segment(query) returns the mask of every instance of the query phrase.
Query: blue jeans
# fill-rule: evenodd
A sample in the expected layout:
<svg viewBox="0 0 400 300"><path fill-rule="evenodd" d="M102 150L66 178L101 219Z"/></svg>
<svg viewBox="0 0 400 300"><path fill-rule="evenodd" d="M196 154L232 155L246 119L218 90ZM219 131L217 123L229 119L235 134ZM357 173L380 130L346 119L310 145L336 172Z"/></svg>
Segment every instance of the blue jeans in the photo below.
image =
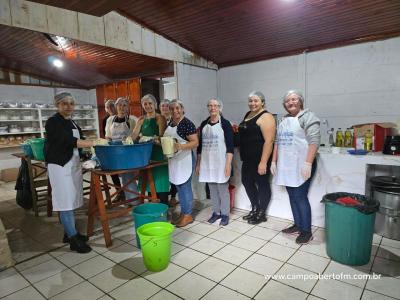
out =
<svg viewBox="0 0 400 300"><path fill-rule="evenodd" d="M70 237L75 236L77 233L77 231L75 227L75 222L74 211L72 210L68 210L70 211L60 211L59 213L61 222L63 226L65 231L69 238Z"/></svg>
<svg viewBox="0 0 400 300"><path fill-rule="evenodd" d="M295 225L299 228L301 232L311 232L311 209L308 197L308 193L311 182L316 170L317 164L315 159L312 165L311 177L308 180L298 187L291 187L285 186L289 196L291 208L294 220Z"/></svg>
<svg viewBox="0 0 400 300"><path fill-rule="evenodd" d="M181 209L182 214L188 215L192 214L193 200L193 195L191 181L193 176L189 176L191 177L184 183L176 186L178 193Z"/></svg>

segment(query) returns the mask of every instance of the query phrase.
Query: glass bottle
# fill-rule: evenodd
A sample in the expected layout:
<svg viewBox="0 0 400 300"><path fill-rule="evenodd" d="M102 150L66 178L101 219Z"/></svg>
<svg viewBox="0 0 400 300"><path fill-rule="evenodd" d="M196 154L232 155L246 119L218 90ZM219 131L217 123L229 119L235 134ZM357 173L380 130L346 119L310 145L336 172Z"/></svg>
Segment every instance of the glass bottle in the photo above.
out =
<svg viewBox="0 0 400 300"><path fill-rule="evenodd" d="M373 141L373 136L371 132L371 130L367 130L367 131L364 136L364 150L368 151L372 151Z"/></svg>
<svg viewBox="0 0 400 300"><path fill-rule="evenodd" d="M336 133L336 147L343 147L344 145L344 138L343 133L341 129L342 128L338 128L337 132Z"/></svg>
<svg viewBox="0 0 400 300"><path fill-rule="evenodd" d="M333 147L334 145L335 147L334 135L333 137L334 128L332 128L327 132L329 135L329 140L328 138L329 146Z"/></svg>
<svg viewBox="0 0 400 300"><path fill-rule="evenodd" d="M344 135L344 147L352 147L353 145L353 136L350 128L347 128Z"/></svg>

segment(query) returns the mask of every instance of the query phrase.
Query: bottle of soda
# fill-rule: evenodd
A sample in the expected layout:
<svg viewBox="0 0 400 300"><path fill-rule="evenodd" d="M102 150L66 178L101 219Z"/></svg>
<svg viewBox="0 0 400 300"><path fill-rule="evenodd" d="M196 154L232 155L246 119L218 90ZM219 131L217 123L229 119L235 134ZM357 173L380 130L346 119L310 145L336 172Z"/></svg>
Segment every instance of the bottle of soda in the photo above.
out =
<svg viewBox="0 0 400 300"><path fill-rule="evenodd" d="M364 136L364 150L371 151L372 151L373 145L373 136L371 132L371 130L367 130L367 131Z"/></svg>
<svg viewBox="0 0 400 300"><path fill-rule="evenodd" d="M341 129L342 128L338 128L338 129L336 133L336 144L335 142L336 147L343 147L344 145L344 138L343 133Z"/></svg>
<svg viewBox="0 0 400 300"><path fill-rule="evenodd" d="M344 147L352 147L353 145L353 138L352 133L350 128L347 128L344 135L345 135L344 138Z"/></svg>

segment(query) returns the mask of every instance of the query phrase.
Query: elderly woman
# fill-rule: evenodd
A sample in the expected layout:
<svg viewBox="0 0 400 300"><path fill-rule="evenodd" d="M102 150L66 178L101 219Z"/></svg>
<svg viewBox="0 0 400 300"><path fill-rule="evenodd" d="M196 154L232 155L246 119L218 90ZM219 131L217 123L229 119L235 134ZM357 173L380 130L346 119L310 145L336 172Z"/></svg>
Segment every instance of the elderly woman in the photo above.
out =
<svg viewBox="0 0 400 300"><path fill-rule="evenodd" d="M114 142L121 142L131 135L136 123L134 118L129 115L129 104L126 98L119 97L115 103L116 109L117 114L108 118L106 126L106 138ZM125 173L120 176L120 180L125 188L126 186L129 191L125 190L124 193L126 199L132 199L138 196L134 193L129 192L132 191L136 192L137 188L136 181L132 178L135 176L131 173Z"/></svg>
<svg viewBox="0 0 400 300"><path fill-rule="evenodd" d="M110 99L106 101L104 105L105 105L105 109L106 115L102 121L103 136L107 135L106 134L106 127L107 121L110 116L114 116L116 114L116 110L114 101Z"/></svg>
<svg viewBox="0 0 400 300"><path fill-rule="evenodd" d="M177 153L168 161L169 171L169 179L171 183L176 185L180 201L181 209L181 215L177 221L176 226L179 227L183 227L193 222L192 211L193 194L191 184L191 180L194 163L194 158L192 150L197 147L199 143L195 125L188 119L184 115L184 107L182 102L178 100L171 100L170 107L172 119L165 131L164 136L171 137L177 140L174 146Z"/></svg>
<svg viewBox="0 0 400 300"><path fill-rule="evenodd" d="M145 140L148 138L153 138L154 142L151 156L151 160L158 161L166 160L160 145L160 136L163 136L166 126L166 121L164 117L156 112L157 106L156 98L152 94L148 94L142 97L141 102L142 107L145 112L145 116L139 118L131 138L135 139L138 137ZM170 185L168 175L168 166L161 166L152 169L153 176L155 183L155 188L157 193L157 197L159 198L161 203L168 204L168 197ZM149 185L146 191L150 191Z"/></svg>
<svg viewBox="0 0 400 300"><path fill-rule="evenodd" d="M208 101L207 107L209 112L209 117L200 124L199 145L197 149L197 156L196 171L199 175L199 182L207 182L209 186L213 209L213 213L208 222L213 223L221 218L220 225L225 226L229 223L230 203L230 199L228 187L228 182L231 172L232 159L234 150L233 139L233 130L229 121L222 117L221 113L222 109L222 103L218 100L213 98Z"/></svg>
<svg viewBox="0 0 400 300"><path fill-rule="evenodd" d="M54 98L55 105L57 108L57 113L50 117L45 124L46 135L45 150L45 160L47 164L49 178L52 189L52 203L54 211L59 211L60 219L65 231L63 242L70 242L70 249L79 253L86 253L91 251L90 246L86 243L88 238L77 231L75 225L74 209L81 207L83 204L83 181L80 160L80 156L78 148L92 147L95 143L94 141L84 140L81 129L71 118L74 111L75 100L71 94L67 92L60 92Z"/></svg>
<svg viewBox="0 0 400 300"><path fill-rule="evenodd" d="M265 110L265 97L261 92L255 91L249 94L248 99L248 104L249 110L246 114L243 120L239 125L240 143L240 157L243 162L241 174L243 184L250 200L252 209L249 214L242 218L252 224L258 224L266 221L266 212L271 196L271 192L269 180L269 174L267 171L267 165L272 153L276 127L275 120L273 116Z"/></svg>
<svg viewBox="0 0 400 300"><path fill-rule="evenodd" d="M311 225L311 209L308 197L308 193L311 181L316 169L316 163L315 158L320 141L320 121L313 113L308 110L304 110L304 98L300 92L292 90L286 93L283 99L283 106L288 113L283 119L278 128L277 139L273 155L271 167L271 172L274 176L274 182L278 185L286 186L289 197L294 220L294 225L283 230L283 233L292 234L299 234L296 239L296 243L301 244L306 244L312 240Z"/></svg>

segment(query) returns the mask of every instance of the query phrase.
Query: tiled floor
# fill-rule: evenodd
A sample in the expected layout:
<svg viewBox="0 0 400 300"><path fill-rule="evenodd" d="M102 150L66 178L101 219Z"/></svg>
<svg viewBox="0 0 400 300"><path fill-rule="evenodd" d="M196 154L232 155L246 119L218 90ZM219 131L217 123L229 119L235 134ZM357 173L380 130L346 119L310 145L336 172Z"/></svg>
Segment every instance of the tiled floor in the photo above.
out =
<svg viewBox="0 0 400 300"><path fill-rule="evenodd" d="M314 228L314 240L310 245L300 246L294 242L295 237L281 234L280 230L291 223L287 220L269 217L267 222L257 226L249 225L240 218L245 212L238 210L232 211L230 224L223 228L205 223L210 213L209 206L197 211L196 222L184 229L176 229L173 237L171 262L167 269L158 273L146 271L140 251L137 246L132 222L124 218L125 223L113 226L113 246L107 249L102 236L98 235L90 241L94 251L84 255L70 252L67 246L58 243L63 231L56 221L45 217L39 226L31 216L11 203L0 201L0 215L10 230L10 243L18 262L15 267L0 272L0 299L136 299L269 299L394 299L400 299L400 243L374 235L373 255L369 264L359 267L345 266L330 260L325 251L324 228ZM314 277L318 274L350 275L380 273L381 279L319 279L283 278L284 274ZM44 242L41 238L44 234L47 238L54 235L53 239L56 243ZM81 226L85 226L83 213ZM281 275L270 279L268 275Z"/></svg>

